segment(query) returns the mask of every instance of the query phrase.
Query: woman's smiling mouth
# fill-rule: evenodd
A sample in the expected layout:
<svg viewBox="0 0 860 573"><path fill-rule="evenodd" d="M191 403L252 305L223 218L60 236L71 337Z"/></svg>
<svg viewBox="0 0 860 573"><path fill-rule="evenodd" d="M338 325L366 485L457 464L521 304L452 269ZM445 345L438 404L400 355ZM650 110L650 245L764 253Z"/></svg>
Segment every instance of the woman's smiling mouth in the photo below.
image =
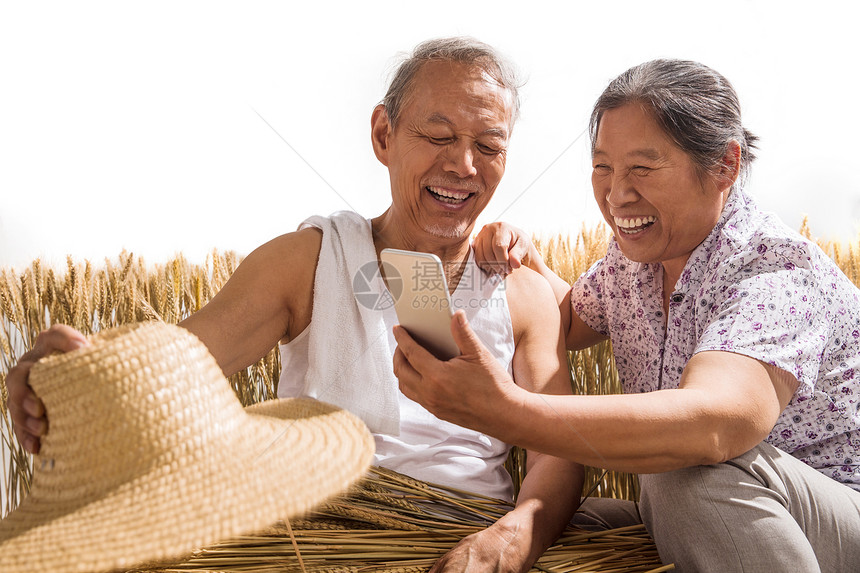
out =
<svg viewBox="0 0 860 573"><path fill-rule="evenodd" d="M615 224L619 231L625 234L634 234L642 231L650 226L658 220L655 216L648 216L644 217L634 217L628 218L614 217Z"/></svg>

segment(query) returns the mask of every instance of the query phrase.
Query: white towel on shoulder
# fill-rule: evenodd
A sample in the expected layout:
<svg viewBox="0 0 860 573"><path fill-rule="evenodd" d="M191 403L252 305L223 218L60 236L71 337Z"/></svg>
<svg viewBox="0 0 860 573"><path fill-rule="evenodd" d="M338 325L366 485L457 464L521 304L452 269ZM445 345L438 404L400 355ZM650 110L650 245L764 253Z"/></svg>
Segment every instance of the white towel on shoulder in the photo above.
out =
<svg viewBox="0 0 860 573"><path fill-rule="evenodd" d="M322 230L323 236L314 284L313 313L309 329L308 377L306 381L305 394L348 410L360 417L372 432L399 435L400 421L398 400L399 388L393 369L387 331L381 311L370 308L356 299L353 280L360 271L363 277L378 275L376 254L373 244L371 227L368 220L353 212L339 211L329 217L315 216L304 221L299 228L315 227Z"/></svg>

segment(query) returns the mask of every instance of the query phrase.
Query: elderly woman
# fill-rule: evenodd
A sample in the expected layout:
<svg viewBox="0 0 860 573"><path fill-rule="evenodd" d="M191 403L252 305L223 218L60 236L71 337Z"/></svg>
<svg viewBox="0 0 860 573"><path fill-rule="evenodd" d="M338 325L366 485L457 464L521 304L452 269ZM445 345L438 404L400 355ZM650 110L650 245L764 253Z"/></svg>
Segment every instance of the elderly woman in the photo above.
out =
<svg viewBox="0 0 860 573"><path fill-rule="evenodd" d="M526 233L500 223L489 226L477 237L477 250L497 272L506 272L524 263L541 273L552 285L559 300L568 348L574 351L610 338L625 394L610 396L530 396L491 360L460 313L451 324L463 356L439 363L397 326L395 368L404 392L440 417L533 449L594 466L639 473L641 502L587 499L577 522L606 528L644 521L656 542L662 559L685 571L856 571L860 553L860 292L821 250L757 207L742 185L752 159L755 139L742 125L737 95L725 77L694 61L657 60L634 67L612 81L596 103L590 121L594 196L615 237L606 254L571 287L547 268Z"/></svg>

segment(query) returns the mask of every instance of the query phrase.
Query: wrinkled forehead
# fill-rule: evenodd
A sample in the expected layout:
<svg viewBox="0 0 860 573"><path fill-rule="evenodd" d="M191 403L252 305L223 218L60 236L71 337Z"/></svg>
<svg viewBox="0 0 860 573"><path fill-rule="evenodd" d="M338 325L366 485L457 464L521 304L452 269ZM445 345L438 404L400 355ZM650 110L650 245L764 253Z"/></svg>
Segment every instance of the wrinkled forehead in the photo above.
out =
<svg viewBox="0 0 860 573"><path fill-rule="evenodd" d="M685 151L680 148L660 121L656 111L650 103L637 100L633 100L603 110L594 126L594 130L592 134L592 155L601 152L603 144L609 140L632 146L636 145L645 140L663 147L667 146L676 147L680 151Z"/></svg>
<svg viewBox="0 0 860 573"><path fill-rule="evenodd" d="M514 118L514 95L494 77L491 70L477 64L467 64L454 61L439 60L424 63L414 76L406 96L404 108L408 108L413 103L420 101L424 107L453 102L458 102L464 107L471 108L481 117L503 119L509 134L513 126Z"/></svg>

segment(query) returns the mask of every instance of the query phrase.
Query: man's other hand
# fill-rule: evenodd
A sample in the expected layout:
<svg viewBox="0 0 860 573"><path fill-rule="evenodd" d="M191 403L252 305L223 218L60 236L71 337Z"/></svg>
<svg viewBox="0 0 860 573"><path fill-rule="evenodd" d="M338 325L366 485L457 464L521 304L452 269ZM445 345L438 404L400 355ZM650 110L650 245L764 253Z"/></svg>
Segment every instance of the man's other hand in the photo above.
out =
<svg viewBox="0 0 860 573"><path fill-rule="evenodd" d="M484 573L488 572L517 573L528 571L531 566L529 555L529 535L525 532L513 530L498 523L490 527L466 537L435 563L429 573Z"/></svg>
<svg viewBox="0 0 860 573"><path fill-rule="evenodd" d="M76 330L66 325L54 325L48 329L40 333L32 349L23 355L19 361L7 374L6 383L8 394L8 408L11 415L15 436L27 452L38 454L40 447L40 439L48 432L48 420L44 405L31 388L28 382L30 369L40 358L56 352L67 352L78 349L89 344L85 336Z"/></svg>

